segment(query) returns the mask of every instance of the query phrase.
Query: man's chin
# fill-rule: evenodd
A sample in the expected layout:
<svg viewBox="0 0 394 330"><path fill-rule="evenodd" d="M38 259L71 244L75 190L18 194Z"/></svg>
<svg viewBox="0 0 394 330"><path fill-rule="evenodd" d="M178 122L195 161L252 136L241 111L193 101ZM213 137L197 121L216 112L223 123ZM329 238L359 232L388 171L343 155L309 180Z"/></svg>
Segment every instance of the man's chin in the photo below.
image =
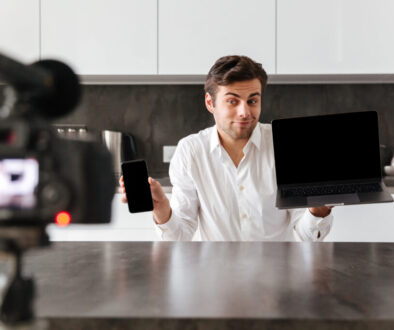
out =
<svg viewBox="0 0 394 330"><path fill-rule="evenodd" d="M234 139L238 140L245 139L249 139L252 134L254 127L247 127L249 128L245 128L233 129L231 134Z"/></svg>

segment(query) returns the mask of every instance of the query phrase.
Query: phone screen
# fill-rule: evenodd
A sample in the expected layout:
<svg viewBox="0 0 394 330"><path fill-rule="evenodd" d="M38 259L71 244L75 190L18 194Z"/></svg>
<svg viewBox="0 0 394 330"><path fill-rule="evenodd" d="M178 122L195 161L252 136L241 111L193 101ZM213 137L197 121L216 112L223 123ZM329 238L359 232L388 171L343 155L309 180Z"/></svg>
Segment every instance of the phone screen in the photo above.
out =
<svg viewBox="0 0 394 330"><path fill-rule="evenodd" d="M131 161L123 162L122 165L123 178L125 186L126 194L128 202L129 210L132 213L151 211L153 210L153 203L151 194L150 187L148 180L148 173L146 164L144 160L137 160L135 161Z"/></svg>

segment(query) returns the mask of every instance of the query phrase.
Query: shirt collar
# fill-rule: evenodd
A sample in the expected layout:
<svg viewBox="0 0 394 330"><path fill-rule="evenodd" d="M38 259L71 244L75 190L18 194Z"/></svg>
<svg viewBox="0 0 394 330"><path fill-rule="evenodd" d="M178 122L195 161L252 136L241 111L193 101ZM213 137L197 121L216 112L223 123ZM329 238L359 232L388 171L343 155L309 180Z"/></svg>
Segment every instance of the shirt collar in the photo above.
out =
<svg viewBox="0 0 394 330"><path fill-rule="evenodd" d="M210 152L211 152L216 149L216 148L220 146L220 142L217 129L217 126L215 125L212 130L211 136L210 139Z"/></svg>
<svg viewBox="0 0 394 330"><path fill-rule="evenodd" d="M252 134L248 142L249 142L253 143L256 147L256 148L260 150L261 142L261 138L260 123L258 122L252 133Z"/></svg>
<svg viewBox="0 0 394 330"><path fill-rule="evenodd" d="M257 148L258 149L260 149L261 141L261 134L260 130L259 123L257 123L256 127L255 127L249 140L247 144L253 143ZM210 139L210 152L211 152L220 146L220 142L218 133L216 124L213 128Z"/></svg>

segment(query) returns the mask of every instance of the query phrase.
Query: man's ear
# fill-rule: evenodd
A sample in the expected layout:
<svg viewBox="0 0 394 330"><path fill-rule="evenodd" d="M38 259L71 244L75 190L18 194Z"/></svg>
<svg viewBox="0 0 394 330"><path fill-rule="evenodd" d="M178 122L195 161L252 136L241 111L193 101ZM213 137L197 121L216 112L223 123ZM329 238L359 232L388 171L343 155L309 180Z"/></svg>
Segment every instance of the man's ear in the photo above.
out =
<svg viewBox="0 0 394 330"><path fill-rule="evenodd" d="M207 110L213 114L214 112L213 100L210 94L208 93L206 93L205 96L205 103Z"/></svg>

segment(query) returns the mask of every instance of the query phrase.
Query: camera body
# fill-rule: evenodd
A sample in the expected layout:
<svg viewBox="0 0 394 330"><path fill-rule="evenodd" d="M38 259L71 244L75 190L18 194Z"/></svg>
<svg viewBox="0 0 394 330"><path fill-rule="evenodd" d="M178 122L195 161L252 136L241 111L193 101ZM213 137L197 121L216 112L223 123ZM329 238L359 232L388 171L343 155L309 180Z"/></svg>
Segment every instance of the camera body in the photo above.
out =
<svg viewBox="0 0 394 330"><path fill-rule="evenodd" d="M49 245L50 241L45 229L47 225L55 221L55 217L62 212L68 212L66 223L105 223L111 221L111 205L116 183L112 171L112 161L111 154L105 146L95 141L66 139L59 136L47 119L58 118L72 111L80 100L81 90L78 78L66 64L55 60L42 60L27 66L0 53L0 81L9 84L4 89L4 101L0 108L0 251L11 253L15 256L15 271L0 305L0 321L11 324L33 320L34 281L22 276L22 253L30 248Z"/></svg>
<svg viewBox="0 0 394 330"><path fill-rule="evenodd" d="M53 222L59 212L65 211L71 214L71 223L105 223L110 221L111 213L111 203L115 188L115 179L112 174L112 160L109 151L98 142L86 140L73 140L60 137L49 123L41 118L31 115L9 117L0 121L0 225L14 225L18 222L25 224L40 223L44 225Z"/></svg>

